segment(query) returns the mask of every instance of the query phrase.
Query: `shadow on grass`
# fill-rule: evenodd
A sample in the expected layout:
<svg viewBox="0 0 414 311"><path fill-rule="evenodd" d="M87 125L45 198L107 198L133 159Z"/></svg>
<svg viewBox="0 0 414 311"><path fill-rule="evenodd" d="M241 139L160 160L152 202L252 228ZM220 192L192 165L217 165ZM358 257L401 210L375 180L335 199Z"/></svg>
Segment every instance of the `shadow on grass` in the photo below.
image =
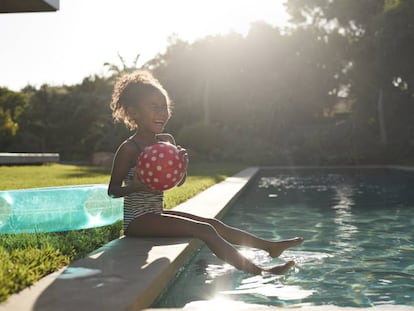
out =
<svg viewBox="0 0 414 311"><path fill-rule="evenodd" d="M59 174L61 177L66 178L77 178L94 177L105 176L110 174L110 168L101 167L85 166L78 166L77 165L76 170L63 172Z"/></svg>
<svg viewBox="0 0 414 311"><path fill-rule="evenodd" d="M225 177L230 176L236 173L245 167L245 165L238 163L231 163L201 162L198 161L194 162L190 162L188 168L188 176L201 177L209 177L214 178L217 182L222 180L224 176ZM92 166L75 166L73 170L61 172L59 175L65 178L76 178L93 177L97 177L105 175L109 175L111 172L111 168L106 167Z"/></svg>

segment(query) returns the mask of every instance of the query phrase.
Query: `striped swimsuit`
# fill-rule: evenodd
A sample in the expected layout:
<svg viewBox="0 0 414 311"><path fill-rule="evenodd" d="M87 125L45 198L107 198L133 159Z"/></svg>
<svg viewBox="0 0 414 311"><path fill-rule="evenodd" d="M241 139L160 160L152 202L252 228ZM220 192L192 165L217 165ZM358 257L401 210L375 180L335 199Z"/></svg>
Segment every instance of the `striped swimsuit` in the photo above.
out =
<svg viewBox="0 0 414 311"><path fill-rule="evenodd" d="M124 232L126 232L129 224L135 219L142 215L149 213L161 214L163 210L163 192L157 193L143 191L132 193L124 197L124 220L123 224ZM135 166L131 167L125 180L126 185L128 185L136 172Z"/></svg>

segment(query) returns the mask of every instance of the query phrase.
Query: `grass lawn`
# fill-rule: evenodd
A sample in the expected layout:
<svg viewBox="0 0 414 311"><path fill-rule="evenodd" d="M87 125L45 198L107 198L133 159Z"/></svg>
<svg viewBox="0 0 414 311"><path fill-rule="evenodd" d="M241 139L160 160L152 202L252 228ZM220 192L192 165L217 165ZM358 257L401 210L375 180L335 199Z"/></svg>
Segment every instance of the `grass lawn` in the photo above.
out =
<svg viewBox="0 0 414 311"><path fill-rule="evenodd" d="M122 235L122 222L118 222L110 226L83 230L52 233L22 234L0 234L0 302L6 300L11 294L16 293L29 286L46 275L68 264L72 261L82 257L97 248ZM93 184L108 184L110 171L104 168L84 166L53 164L37 166L0 166L0 190L5 190L68 185ZM216 183L221 181L244 168L243 164L227 163L196 163L190 162L186 183L180 187L165 192L165 208L171 208L188 199Z"/></svg>
<svg viewBox="0 0 414 311"><path fill-rule="evenodd" d="M2 176L0 183L0 190L20 189L41 187L71 185L92 184L101 184L108 183L109 179L110 169L98 167L84 166L53 164L44 164L46 165L23 166L0 166L0 176Z"/></svg>

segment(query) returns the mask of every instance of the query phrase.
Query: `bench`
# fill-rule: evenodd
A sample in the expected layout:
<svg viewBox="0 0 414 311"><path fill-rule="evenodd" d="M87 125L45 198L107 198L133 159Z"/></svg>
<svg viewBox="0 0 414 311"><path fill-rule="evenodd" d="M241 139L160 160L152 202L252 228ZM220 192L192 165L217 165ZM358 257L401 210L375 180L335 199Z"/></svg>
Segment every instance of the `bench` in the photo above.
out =
<svg viewBox="0 0 414 311"><path fill-rule="evenodd" d="M31 164L55 163L59 162L59 153L0 153L0 165L10 165Z"/></svg>

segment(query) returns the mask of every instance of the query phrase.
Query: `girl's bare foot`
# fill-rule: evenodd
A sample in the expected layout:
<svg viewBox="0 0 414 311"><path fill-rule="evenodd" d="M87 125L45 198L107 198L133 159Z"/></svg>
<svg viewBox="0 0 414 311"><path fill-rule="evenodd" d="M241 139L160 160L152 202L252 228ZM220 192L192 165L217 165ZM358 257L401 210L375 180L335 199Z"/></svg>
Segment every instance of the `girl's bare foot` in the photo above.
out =
<svg viewBox="0 0 414 311"><path fill-rule="evenodd" d="M289 269L295 265L295 262L293 261L289 261L284 264L276 266L271 267L263 268L263 272L265 272L273 274L282 274L286 273Z"/></svg>
<svg viewBox="0 0 414 311"><path fill-rule="evenodd" d="M277 241L270 243L272 244L267 250L270 256L273 258L279 257L283 252L285 250L288 248L301 244L304 240L302 237L296 237L288 240L278 241Z"/></svg>

